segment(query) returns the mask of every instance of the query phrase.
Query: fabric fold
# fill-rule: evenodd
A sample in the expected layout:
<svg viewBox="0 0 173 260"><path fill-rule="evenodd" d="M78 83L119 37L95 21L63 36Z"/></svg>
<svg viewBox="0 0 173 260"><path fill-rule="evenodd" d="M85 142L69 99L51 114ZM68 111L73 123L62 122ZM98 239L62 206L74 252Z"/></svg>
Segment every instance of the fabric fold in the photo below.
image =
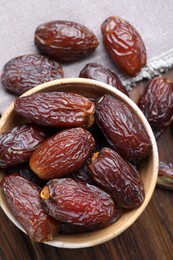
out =
<svg viewBox="0 0 173 260"><path fill-rule="evenodd" d="M129 90L138 82L142 80L143 79L149 79L153 78L153 77L165 72L172 68L173 68L173 48L166 52L165 52L158 56L151 59L147 62L147 64L140 72L136 77L133 77L133 78L126 75L124 73L119 75L120 78L124 86Z"/></svg>

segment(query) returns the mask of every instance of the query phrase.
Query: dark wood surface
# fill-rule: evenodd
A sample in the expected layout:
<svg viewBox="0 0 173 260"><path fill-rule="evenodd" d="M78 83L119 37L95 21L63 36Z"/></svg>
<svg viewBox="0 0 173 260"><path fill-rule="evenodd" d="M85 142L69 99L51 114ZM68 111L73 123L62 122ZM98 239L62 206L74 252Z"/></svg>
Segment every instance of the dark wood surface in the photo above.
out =
<svg viewBox="0 0 173 260"><path fill-rule="evenodd" d="M131 227L122 234L110 241L94 247L79 249L64 249L52 247L41 243L37 243L33 242L24 234L9 220L0 208L0 260L14 260L28 260L33 259L45 260L49 259L52 260L56 259L69 260L94 260L96 259L101 260L138 259L136 260L144 259L169 260L173 259L173 192L159 187L157 185L152 198L149 204L143 213ZM173 136L169 128L158 141L158 145L160 160L168 162L173 161ZM141 94L142 94L147 82L141 82L130 93L131 98L136 102ZM0 98L0 111L1 113L8 107L7 101L4 105L4 97L9 94L5 92ZM165 76L173 81L173 70L165 74Z"/></svg>

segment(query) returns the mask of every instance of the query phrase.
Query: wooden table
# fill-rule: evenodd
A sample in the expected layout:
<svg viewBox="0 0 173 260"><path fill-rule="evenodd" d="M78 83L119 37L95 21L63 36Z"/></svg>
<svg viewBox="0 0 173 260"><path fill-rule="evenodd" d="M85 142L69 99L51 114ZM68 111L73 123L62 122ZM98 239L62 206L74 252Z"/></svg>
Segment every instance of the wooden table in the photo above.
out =
<svg viewBox="0 0 173 260"><path fill-rule="evenodd" d="M108 242L91 248L75 249L64 249L51 247L45 244L32 242L29 238L10 222L2 210L0 208L0 260L28 260L32 259L47 260L47 259L54 260L79 260L116 260L123 259L128 260L133 259L142 260L140 259L153 260L169 260L173 259L173 192L156 187L152 198L149 204L143 213L133 225L127 230L116 238ZM162 161L169 162L173 161L173 136L169 130L169 128L158 141L159 154ZM132 99L136 101L143 91L147 82L142 82L137 85L130 94ZM4 97L9 94L5 92L0 98L0 113L10 104L3 103ZM173 70L165 74L166 77L173 81Z"/></svg>

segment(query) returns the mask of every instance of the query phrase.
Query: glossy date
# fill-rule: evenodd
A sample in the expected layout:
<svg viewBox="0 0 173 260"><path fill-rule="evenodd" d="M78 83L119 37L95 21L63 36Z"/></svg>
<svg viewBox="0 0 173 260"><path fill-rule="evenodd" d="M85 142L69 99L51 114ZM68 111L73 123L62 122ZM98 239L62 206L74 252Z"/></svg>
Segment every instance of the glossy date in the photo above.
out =
<svg viewBox="0 0 173 260"><path fill-rule="evenodd" d="M60 231L58 232L65 234L72 234L88 232L93 231L99 230L108 226L114 223L121 217L123 213L123 209L121 208L116 208L115 207L113 216L111 217L105 222L94 224L83 226L85 225L77 225L69 223L64 223L62 222L60 226Z"/></svg>
<svg viewBox="0 0 173 260"><path fill-rule="evenodd" d="M143 203L144 199L144 188L142 180L140 176L134 167L129 163L122 158L118 153L113 150L109 148L102 148L97 157L93 159L93 161L89 166L90 171L93 178L97 185L110 194L116 204L124 208L134 208L139 207Z"/></svg>
<svg viewBox="0 0 173 260"><path fill-rule="evenodd" d="M105 20L101 26L101 29L103 37L103 42L106 50L112 59L123 71L132 76L136 76L139 72L146 64L146 49L143 41L141 37L134 27L130 23L119 17L111 16Z"/></svg>
<svg viewBox="0 0 173 260"><path fill-rule="evenodd" d="M149 138L143 126L135 114L131 111L130 111L129 107L122 102L110 95L106 94L96 103L96 121L103 133L106 137L112 148L116 150L119 153L125 158L132 163L137 163L143 158L147 156L151 153L152 146Z"/></svg>
<svg viewBox="0 0 173 260"><path fill-rule="evenodd" d="M10 131L2 133L0 136L0 168L5 168L22 163L28 161L34 151L39 144L45 140L47 136L45 132L40 127L33 124L24 124L24 125L13 127Z"/></svg>
<svg viewBox="0 0 173 260"><path fill-rule="evenodd" d="M173 120L173 83L169 80L161 76L160 76L153 78L149 83L144 94L141 98L138 103L139 108L140 108L146 117L152 128L156 138L159 138L162 133L167 129Z"/></svg>
<svg viewBox="0 0 173 260"><path fill-rule="evenodd" d="M61 222L69 223L84 226L89 226L95 224L107 222L114 214L114 203L110 196L107 193L95 186L87 184L83 182L73 180L69 178L63 178L61 179L53 179L47 183L47 185L42 190L40 194L42 199L44 208L48 214L56 219Z"/></svg>
<svg viewBox="0 0 173 260"><path fill-rule="evenodd" d="M14 216L19 222L32 240L39 242L45 241L53 239L54 235L58 232L60 224L56 220L49 216L47 214L41 204L40 193L40 189L36 185L22 177L16 174L11 175L6 175L1 184L4 196Z"/></svg>
<svg viewBox="0 0 173 260"><path fill-rule="evenodd" d="M38 187L42 187L46 185L46 181L42 179L39 178L30 168L28 164L28 162L26 163L24 163L14 166L11 167L6 169L5 172L5 174L17 174L37 185Z"/></svg>
<svg viewBox="0 0 173 260"><path fill-rule="evenodd" d="M1 80L2 84L5 88L7 90L18 95L22 94L28 90L40 84L53 80L61 78L65 75L62 68L60 64L49 58L38 54L28 54L30 55L25 55L17 57L11 60L4 66L3 71L1 76Z"/></svg>
<svg viewBox="0 0 173 260"><path fill-rule="evenodd" d="M49 179L57 177L67 176L70 173L80 168L88 158L94 147L95 143L94 139L90 133L86 130L82 128L73 128L64 130L49 138L42 144L37 148L33 154L30 159L30 164L29 162L31 168L40 178L45 179Z"/></svg>
<svg viewBox="0 0 173 260"><path fill-rule="evenodd" d="M86 27L78 23L70 21L57 20L42 24L38 26L35 32L35 44L39 51L43 54L51 57L61 62L72 62L84 58L92 53L97 47L99 43L96 37L93 32Z"/></svg>
<svg viewBox="0 0 173 260"><path fill-rule="evenodd" d="M168 180L172 180L173 182L173 163L168 163L160 161L159 165L159 169L158 176L162 178L164 178Z"/></svg>
<svg viewBox="0 0 173 260"><path fill-rule="evenodd" d="M114 87L122 92L128 96L129 96L127 91L116 74L107 68L100 64L96 63L88 63L82 70L79 75L79 77L87 78L96 80L107 84Z"/></svg>
<svg viewBox="0 0 173 260"><path fill-rule="evenodd" d="M44 93L36 93L29 96L20 97L15 100L14 108L17 113L31 121L37 124L42 125L62 128L73 127L89 127L93 124L94 120L95 104L91 101L85 97L78 94L73 93L59 92L46 92Z"/></svg>

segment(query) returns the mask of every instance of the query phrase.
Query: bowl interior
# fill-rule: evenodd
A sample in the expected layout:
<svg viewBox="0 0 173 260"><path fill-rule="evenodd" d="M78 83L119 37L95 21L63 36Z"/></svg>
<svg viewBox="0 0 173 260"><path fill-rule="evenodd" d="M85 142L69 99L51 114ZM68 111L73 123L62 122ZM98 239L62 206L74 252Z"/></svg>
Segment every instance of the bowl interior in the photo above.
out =
<svg viewBox="0 0 173 260"><path fill-rule="evenodd" d="M152 152L150 156L149 156L141 162L140 173L142 177L145 189L145 199L142 205L138 208L125 213L123 215L118 221L103 229L97 231L80 234L76 234L68 235L59 234L55 237L53 241L47 242L46 243L53 246L57 247L72 248L80 248L92 246L105 242L115 237L127 229L139 217L146 207L150 200L154 190L156 184L158 171L158 154L156 142L152 131L146 119L143 114L133 101L121 92L110 86L106 84L93 80L78 78L71 78L67 79L60 79L45 83L38 86L30 90L23 94L23 96L29 95L36 92L51 91L60 91L77 93L89 98L96 100L104 94L107 93L113 96L126 103L129 107L138 117L141 122L144 126L151 140L152 146ZM23 123L23 119L14 112L14 104L12 103L6 111L2 117L0 121L0 133L1 133L13 127L19 123ZM15 219L11 213L1 191L0 192L0 204L5 213L16 226L20 229L25 232L19 223ZM0 169L0 180L4 177L4 172Z"/></svg>

